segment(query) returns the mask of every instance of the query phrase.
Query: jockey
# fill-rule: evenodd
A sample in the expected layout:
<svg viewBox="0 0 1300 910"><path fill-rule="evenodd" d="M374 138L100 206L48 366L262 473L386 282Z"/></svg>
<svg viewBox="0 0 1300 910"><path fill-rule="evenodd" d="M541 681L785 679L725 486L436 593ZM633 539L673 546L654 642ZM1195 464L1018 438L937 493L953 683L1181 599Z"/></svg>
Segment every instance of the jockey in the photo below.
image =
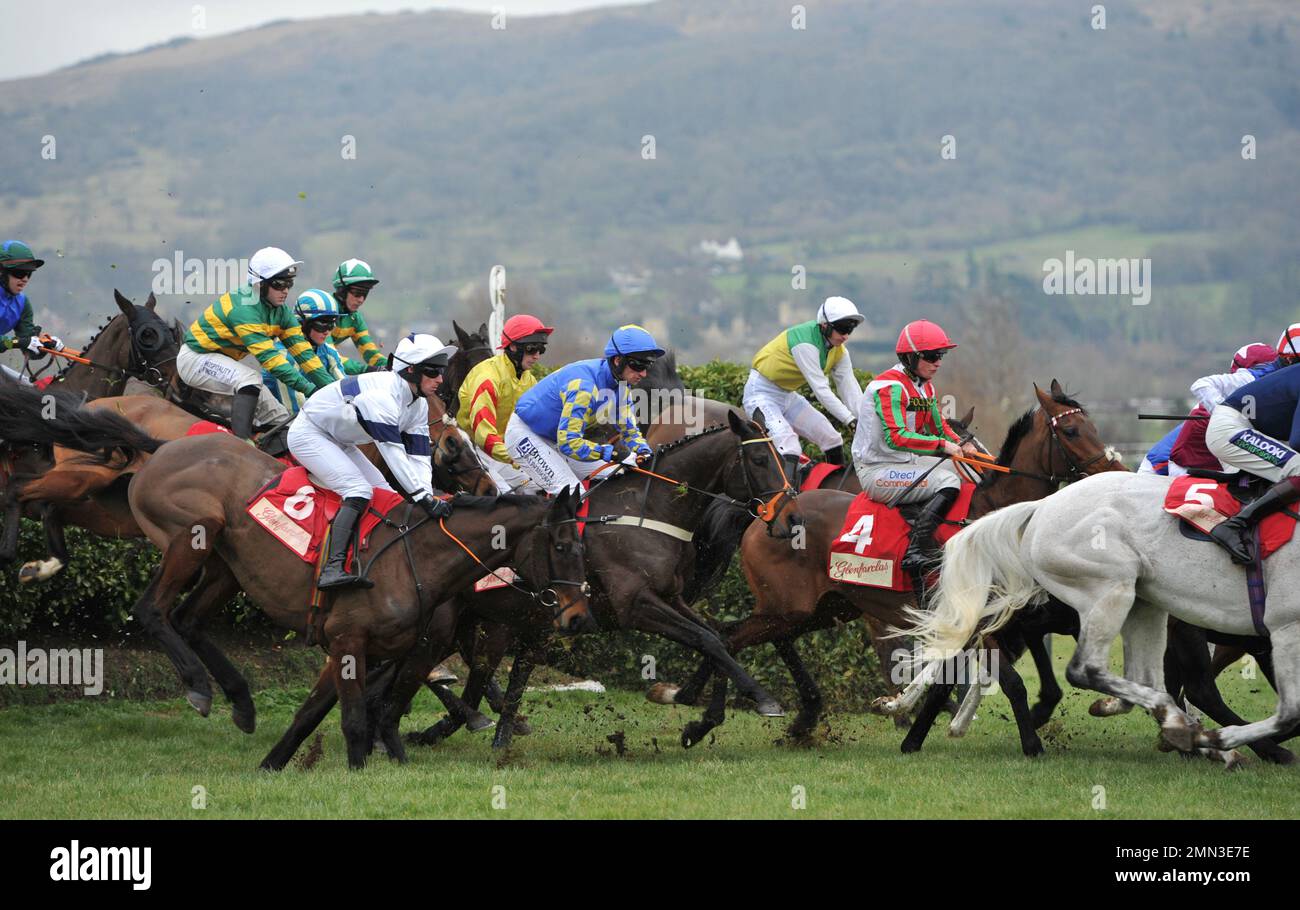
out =
<svg viewBox="0 0 1300 910"><path fill-rule="evenodd" d="M0 244L0 351L20 348L25 358L42 359L49 355L42 347L62 350L65 345L57 338L49 335L50 341L44 345L40 339L41 327L34 323L34 313L25 291L33 272L44 264L44 260L35 258L30 248L23 241L9 240ZM15 380L20 378L19 374L1 365L0 370Z"/></svg>
<svg viewBox="0 0 1300 910"><path fill-rule="evenodd" d="M333 341L340 342L348 338L352 339L360 356L370 369L384 369L387 365L387 360L369 334L368 327L360 310L374 286L378 284L368 263L354 258L341 263L335 273L333 282L334 296L342 310L342 315L332 333Z"/></svg>
<svg viewBox="0 0 1300 910"><path fill-rule="evenodd" d="M251 438L255 415L262 426L289 418L288 412L263 385L260 370L242 362L246 354L252 354L262 367L287 386L307 396L334 381L302 333L302 329L285 304L299 264L281 249L269 247L258 250L249 261L247 285L223 295L189 326L175 363L180 378L191 387L233 397L231 408L231 429L235 436ZM283 347L277 348L275 340L281 339Z"/></svg>
<svg viewBox="0 0 1300 910"><path fill-rule="evenodd" d="M536 385L538 379L529 371L542 357L553 329L531 315L520 314L510 317L504 324L499 348L501 353L476 365L465 378L459 390L458 424L462 430L470 434L476 447L488 457L479 459L500 491L505 492L518 489L529 482L529 477L514 464L507 449L504 434L516 404L522 394Z"/></svg>
<svg viewBox="0 0 1300 910"><path fill-rule="evenodd" d="M1174 467L1171 463L1171 453L1180 433L1188 423L1194 422L1189 420L1177 424L1170 430L1149 450L1139 467L1136 473L1152 473L1164 476L1171 476Z"/></svg>
<svg viewBox="0 0 1300 910"><path fill-rule="evenodd" d="M1285 361L1273 347L1258 342L1243 346L1235 354L1228 373L1199 378L1191 387L1199 402L1185 422L1178 427L1175 441L1167 456L1169 476L1181 476L1192 468L1220 470L1222 466L1206 447L1205 436L1209 416L1217 405L1231 392L1272 372L1289 361ZM1300 333L1300 323L1294 327ZM1287 343L1285 335L1280 345Z"/></svg>
<svg viewBox="0 0 1300 910"><path fill-rule="evenodd" d="M324 589L354 585L371 586L362 578L345 572L344 561L348 544L375 488L391 490L380 471L358 450L359 445L373 442L404 493L434 519L450 514L451 507L432 486L431 444L429 436L428 397L435 394L455 346L445 346L433 335L411 333L398 344L392 360L399 369L351 376L328 386L307 401L288 431L289 452L323 485L343 497L332 525L327 558L317 587Z"/></svg>
<svg viewBox="0 0 1300 910"><path fill-rule="evenodd" d="M926 552L933 547L933 534L958 495L962 481L954 463L937 456L978 453L972 442L962 445L941 414L932 380L945 353L957 346L937 324L922 319L905 325L895 347L901 362L875 378L867 385L851 450L863 491L873 500L893 506L925 500L927 505L914 522L911 539L900 566L906 571L922 570L928 562Z"/></svg>
<svg viewBox="0 0 1300 910"><path fill-rule="evenodd" d="M366 364L342 357L331 341L331 332L341 316L336 299L323 290L311 289L298 296L294 309L304 335L326 370L336 380L366 372ZM305 399L302 395L280 381L269 370L262 370L263 382L273 395L291 414L296 415ZM278 340L274 344L283 351L283 346Z"/></svg>
<svg viewBox="0 0 1300 910"><path fill-rule="evenodd" d="M828 419L810 405L797 391L805 382L832 417L842 426L853 427L863 396L853 372L850 356L845 344L850 334L864 319L850 299L829 296L820 307L816 319L792 327L780 333L756 353L742 396L745 413L761 412L767 428L781 454L791 463L787 472L793 479L800 452L799 437L806 438L821 448L828 463L844 465L842 437ZM840 395L837 399L826 377L833 376Z"/></svg>
<svg viewBox="0 0 1300 910"><path fill-rule="evenodd" d="M646 330L636 325L624 325L614 332L604 350L604 358L574 362L550 374L521 396L515 407L515 416L506 427L505 440L508 456L541 488L552 494L579 485L579 481L608 466L613 457L613 445L591 443L583 435L586 426L597 422L617 424L621 440L634 456L653 454L636 424L634 410L623 386L639 384L653 362L665 353Z"/></svg>
<svg viewBox="0 0 1300 910"><path fill-rule="evenodd" d="M1300 500L1300 458L1296 456L1300 441L1300 365L1293 365L1275 371L1240 388L1226 397L1213 411L1206 432L1207 447L1226 467L1248 472L1272 481L1274 485L1257 499L1245 505L1238 514L1216 526L1211 533L1212 537L1227 549L1236 563L1247 564L1252 561L1254 553L1252 528L1262 518Z"/></svg>

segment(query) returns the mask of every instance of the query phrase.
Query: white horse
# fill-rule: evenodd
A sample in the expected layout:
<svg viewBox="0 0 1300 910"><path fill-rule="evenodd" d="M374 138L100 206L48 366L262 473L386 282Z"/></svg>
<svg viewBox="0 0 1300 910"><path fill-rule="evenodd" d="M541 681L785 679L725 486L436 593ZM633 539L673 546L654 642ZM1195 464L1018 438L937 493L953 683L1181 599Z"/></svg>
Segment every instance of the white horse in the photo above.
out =
<svg viewBox="0 0 1300 910"><path fill-rule="evenodd" d="M925 611L911 611L914 628L908 631L934 657L963 649L974 634L997 630L1025 605L1049 593L1079 612L1081 629L1077 648L1066 673L1073 686L1102 692L1146 708L1159 723L1164 740L1181 751L1227 750L1291 730L1300 716L1300 543L1288 545L1264 562L1269 595L1265 620L1273 647L1278 694L1277 711L1267 720L1207 732L1189 719L1164 689L1162 663L1166 641L1166 612L1196 626L1239 635L1255 635L1247 596L1245 572L1217 544L1183 538L1176 518L1162 511L1170 479L1150 474L1105 473L1086 478L1043 500L1005 507L973 523L946 545L940 581ZM1110 673L1109 656L1114 637L1123 633L1125 676Z"/></svg>

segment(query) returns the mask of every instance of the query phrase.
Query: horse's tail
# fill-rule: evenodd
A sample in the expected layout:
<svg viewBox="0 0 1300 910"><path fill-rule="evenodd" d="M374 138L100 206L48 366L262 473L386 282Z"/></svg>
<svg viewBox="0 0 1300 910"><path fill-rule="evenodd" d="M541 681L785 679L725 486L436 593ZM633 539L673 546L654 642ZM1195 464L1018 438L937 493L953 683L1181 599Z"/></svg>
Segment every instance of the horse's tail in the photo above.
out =
<svg viewBox="0 0 1300 910"><path fill-rule="evenodd" d="M906 633L915 637L923 653L931 657L949 655L965 647L976 631L991 632L1004 626L1014 613L1043 591L1019 551L1024 528L1043 501L1036 501L1007 506L975 522L945 544L939 584L927 600L926 609L908 609L907 614L913 625Z"/></svg>
<svg viewBox="0 0 1300 910"><path fill-rule="evenodd" d="M119 456L126 462L132 461L139 452L152 453L164 443L141 431L135 424L120 415L108 411L83 408L77 398L66 393L42 390L0 376L0 439L12 443L64 447L88 454L90 464L107 464Z"/></svg>

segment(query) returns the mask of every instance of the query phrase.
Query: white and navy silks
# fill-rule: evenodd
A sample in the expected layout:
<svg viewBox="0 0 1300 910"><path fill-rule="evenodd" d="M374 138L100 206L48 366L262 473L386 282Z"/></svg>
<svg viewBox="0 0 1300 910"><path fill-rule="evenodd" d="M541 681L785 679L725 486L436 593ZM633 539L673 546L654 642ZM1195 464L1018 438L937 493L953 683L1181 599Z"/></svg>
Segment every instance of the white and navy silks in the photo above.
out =
<svg viewBox="0 0 1300 910"><path fill-rule="evenodd" d="M1296 457L1300 448L1300 364L1277 370L1238 389L1226 397L1212 412L1205 438L1208 450L1227 468L1247 471L1276 483L1284 478L1300 476L1300 457Z"/></svg>
<svg viewBox="0 0 1300 910"><path fill-rule="evenodd" d="M392 489L381 474L358 449L358 445L374 442L402 491L417 502L435 496L432 484L431 442L428 427L428 405L426 399L413 393L410 384L395 372L376 372L347 377L320 390L307 400L287 432L290 453L323 485L345 498L370 498L374 489Z"/></svg>

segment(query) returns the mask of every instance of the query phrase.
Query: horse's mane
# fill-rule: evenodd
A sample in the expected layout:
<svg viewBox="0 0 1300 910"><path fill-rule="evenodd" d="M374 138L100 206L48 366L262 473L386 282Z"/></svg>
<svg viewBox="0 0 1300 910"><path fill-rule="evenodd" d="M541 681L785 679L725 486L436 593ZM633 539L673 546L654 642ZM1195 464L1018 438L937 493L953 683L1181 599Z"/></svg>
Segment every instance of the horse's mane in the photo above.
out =
<svg viewBox="0 0 1300 910"><path fill-rule="evenodd" d="M706 428L695 434L687 435L678 440L660 445L656 450L656 454L665 454L682 447L691 442L702 437L716 433L722 430L729 430L730 426L723 424L718 424Z"/></svg>
<svg viewBox="0 0 1300 910"><path fill-rule="evenodd" d="M468 509L478 511L487 511L503 505L520 507L540 505L549 505L552 500L529 494L517 494L509 493L496 496L476 496L468 494L457 493L452 501L455 509Z"/></svg>

